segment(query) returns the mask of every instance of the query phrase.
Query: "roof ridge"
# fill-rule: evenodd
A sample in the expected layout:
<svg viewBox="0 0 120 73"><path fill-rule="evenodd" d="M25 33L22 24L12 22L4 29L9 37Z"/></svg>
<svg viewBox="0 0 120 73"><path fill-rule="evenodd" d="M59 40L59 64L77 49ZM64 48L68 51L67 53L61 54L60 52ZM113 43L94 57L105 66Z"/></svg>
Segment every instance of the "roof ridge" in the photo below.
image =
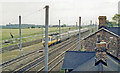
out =
<svg viewBox="0 0 120 73"><path fill-rule="evenodd" d="M102 30L104 30L114 35L119 38L120 38L120 36L109 30L105 28L101 28L95 32L90 34L84 38L83 39L83 40L86 39L91 36Z"/></svg>
<svg viewBox="0 0 120 73"><path fill-rule="evenodd" d="M102 60L101 59L95 63L95 66L99 64L100 63L101 63L106 66L107 66L107 63L106 63Z"/></svg>
<svg viewBox="0 0 120 73"><path fill-rule="evenodd" d="M117 57L107 52L106 51L107 54L119 62L120 62L120 59Z"/></svg>

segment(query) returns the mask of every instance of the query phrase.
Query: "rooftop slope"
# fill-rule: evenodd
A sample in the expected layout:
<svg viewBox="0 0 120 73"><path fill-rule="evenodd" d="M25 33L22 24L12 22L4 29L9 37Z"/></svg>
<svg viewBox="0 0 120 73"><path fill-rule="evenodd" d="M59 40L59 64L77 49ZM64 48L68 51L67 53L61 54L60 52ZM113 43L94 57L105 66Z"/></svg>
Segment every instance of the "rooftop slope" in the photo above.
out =
<svg viewBox="0 0 120 73"><path fill-rule="evenodd" d="M62 69L73 69L73 71L71 72L78 71L120 71L120 61L112 56L111 57L108 53L107 56L107 66L105 65L101 62L99 62L95 67L95 56L96 52L88 52L74 51L67 51L65 55L63 64Z"/></svg>

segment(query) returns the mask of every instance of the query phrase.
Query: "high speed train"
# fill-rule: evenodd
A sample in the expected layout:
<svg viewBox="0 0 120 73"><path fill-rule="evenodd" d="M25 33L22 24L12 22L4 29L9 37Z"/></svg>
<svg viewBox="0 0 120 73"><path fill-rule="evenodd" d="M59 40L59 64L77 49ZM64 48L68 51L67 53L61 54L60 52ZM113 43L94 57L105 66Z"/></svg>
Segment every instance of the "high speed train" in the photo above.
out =
<svg viewBox="0 0 120 73"><path fill-rule="evenodd" d="M59 34L55 34L53 35L49 35L48 38L48 46L54 45L56 43L60 41ZM64 39L71 37L69 36L77 35L79 32L79 30L73 30L75 31L71 31L64 33L61 34L63 40ZM83 28L82 30L81 28L81 33L82 33L89 30L88 28ZM45 45L45 35L42 40L42 43L44 47Z"/></svg>

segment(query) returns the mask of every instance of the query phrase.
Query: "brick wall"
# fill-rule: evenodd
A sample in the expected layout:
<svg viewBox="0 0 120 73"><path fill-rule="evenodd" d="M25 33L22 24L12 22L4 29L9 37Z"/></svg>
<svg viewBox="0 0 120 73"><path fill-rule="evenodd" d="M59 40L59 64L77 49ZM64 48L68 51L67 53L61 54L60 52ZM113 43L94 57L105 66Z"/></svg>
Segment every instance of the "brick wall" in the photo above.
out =
<svg viewBox="0 0 120 73"><path fill-rule="evenodd" d="M87 49L89 51L94 51L95 47L96 47L96 43L98 38L97 37L98 34L100 34L100 40L104 40L108 45L108 51L112 53L112 54L116 56L118 51L118 47L119 49L118 44L118 38L115 36L103 30L101 30L101 31L97 33L90 36L83 40L83 43L80 45L83 46L84 44L86 50ZM113 38L111 41L110 37L114 37Z"/></svg>
<svg viewBox="0 0 120 73"><path fill-rule="evenodd" d="M102 26L106 26L106 16L99 16L98 20L99 18L99 28Z"/></svg>

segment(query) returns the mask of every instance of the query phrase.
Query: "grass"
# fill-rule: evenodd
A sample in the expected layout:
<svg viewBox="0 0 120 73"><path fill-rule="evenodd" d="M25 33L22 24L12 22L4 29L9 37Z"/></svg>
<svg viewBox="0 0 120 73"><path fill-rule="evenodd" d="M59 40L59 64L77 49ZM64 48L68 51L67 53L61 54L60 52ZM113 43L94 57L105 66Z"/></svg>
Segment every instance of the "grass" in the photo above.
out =
<svg viewBox="0 0 120 73"><path fill-rule="evenodd" d="M18 38L19 36L19 29L2 29L2 40L10 39L11 38L10 33L11 32L15 38ZM32 35L38 34L42 31L41 30L40 28L35 28L31 29L21 29L22 34L21 32L22 37L26 37Z"/></svg>
<svg viewBox="0 0 120 73"><path fill-rule="evenodd" d="M41 37L42 33L42 28L34 28L30 29L21 29L22 41L23 42L21 43L30 41L35 40L43 38ZM4 44L4 41L3 40L12 40L13 42L13 40L10 35L11 32L16 40L17 39L17 44L18 42L19 44L19 40L17 38L19 38L19 29L0 29L2 30L2 41L1 39L2 43L2 47L5 47L16 44L16 43L12 43ZM65 27L61 27L62 33L65 32L69 31L69 29L70 28L70 30L73 30L77 27ZM59 28L55 27L49 27L49 33L54 32L59 32ZM45 28L43 28L43 34L45 34ZM24 37L28 37L28 38L22 38ZM40 35L38 36L34 36L35 35ZM33 37L30 37L28 36L32 36Z"/></svg>
<svg viewBox="0 0 120 73"><path fill-rule="evenodd" d="M12 37L10 36L10 31L12 33L15 38L19 38L19 29L2 29L2 40L10 39ZM27 37L27 36L36 35L36 34L42 34L42 29L41 28L32 28L32 29L21 29L21 31L22 32L21 35L22 35L22 37ZM56 32L56 31L59 31L59 29L55 27L51 27L49 28L49 34L50 32ZM64 27L62 29L64 31L64 30L69 30L69 27ZM45 28L43 29L43 32L45 32ZM73 27L70 27L71 29L73 29ZM74 29L76 29L74 28Z"/></svg>
<svg viewBox="0 0 120 73"><path fill-rule="evenodd" d="M64 70L60 70L60 72L58 73L65 73Z"/></svg>
<svg viewBox="0 0 120 73"><path fill-rule="evenodd" d="M37 44L30 46L22 48L22 51L21 51L18 49L11 51L5 52L1 54L0 55L1 57L2 55L2 62L8 61L12 59L16 58L22 55L22 53L25 54L29 53L33 51L41 49L38 47L42 46L42 43L38 43L40 44Z"/></svg>

